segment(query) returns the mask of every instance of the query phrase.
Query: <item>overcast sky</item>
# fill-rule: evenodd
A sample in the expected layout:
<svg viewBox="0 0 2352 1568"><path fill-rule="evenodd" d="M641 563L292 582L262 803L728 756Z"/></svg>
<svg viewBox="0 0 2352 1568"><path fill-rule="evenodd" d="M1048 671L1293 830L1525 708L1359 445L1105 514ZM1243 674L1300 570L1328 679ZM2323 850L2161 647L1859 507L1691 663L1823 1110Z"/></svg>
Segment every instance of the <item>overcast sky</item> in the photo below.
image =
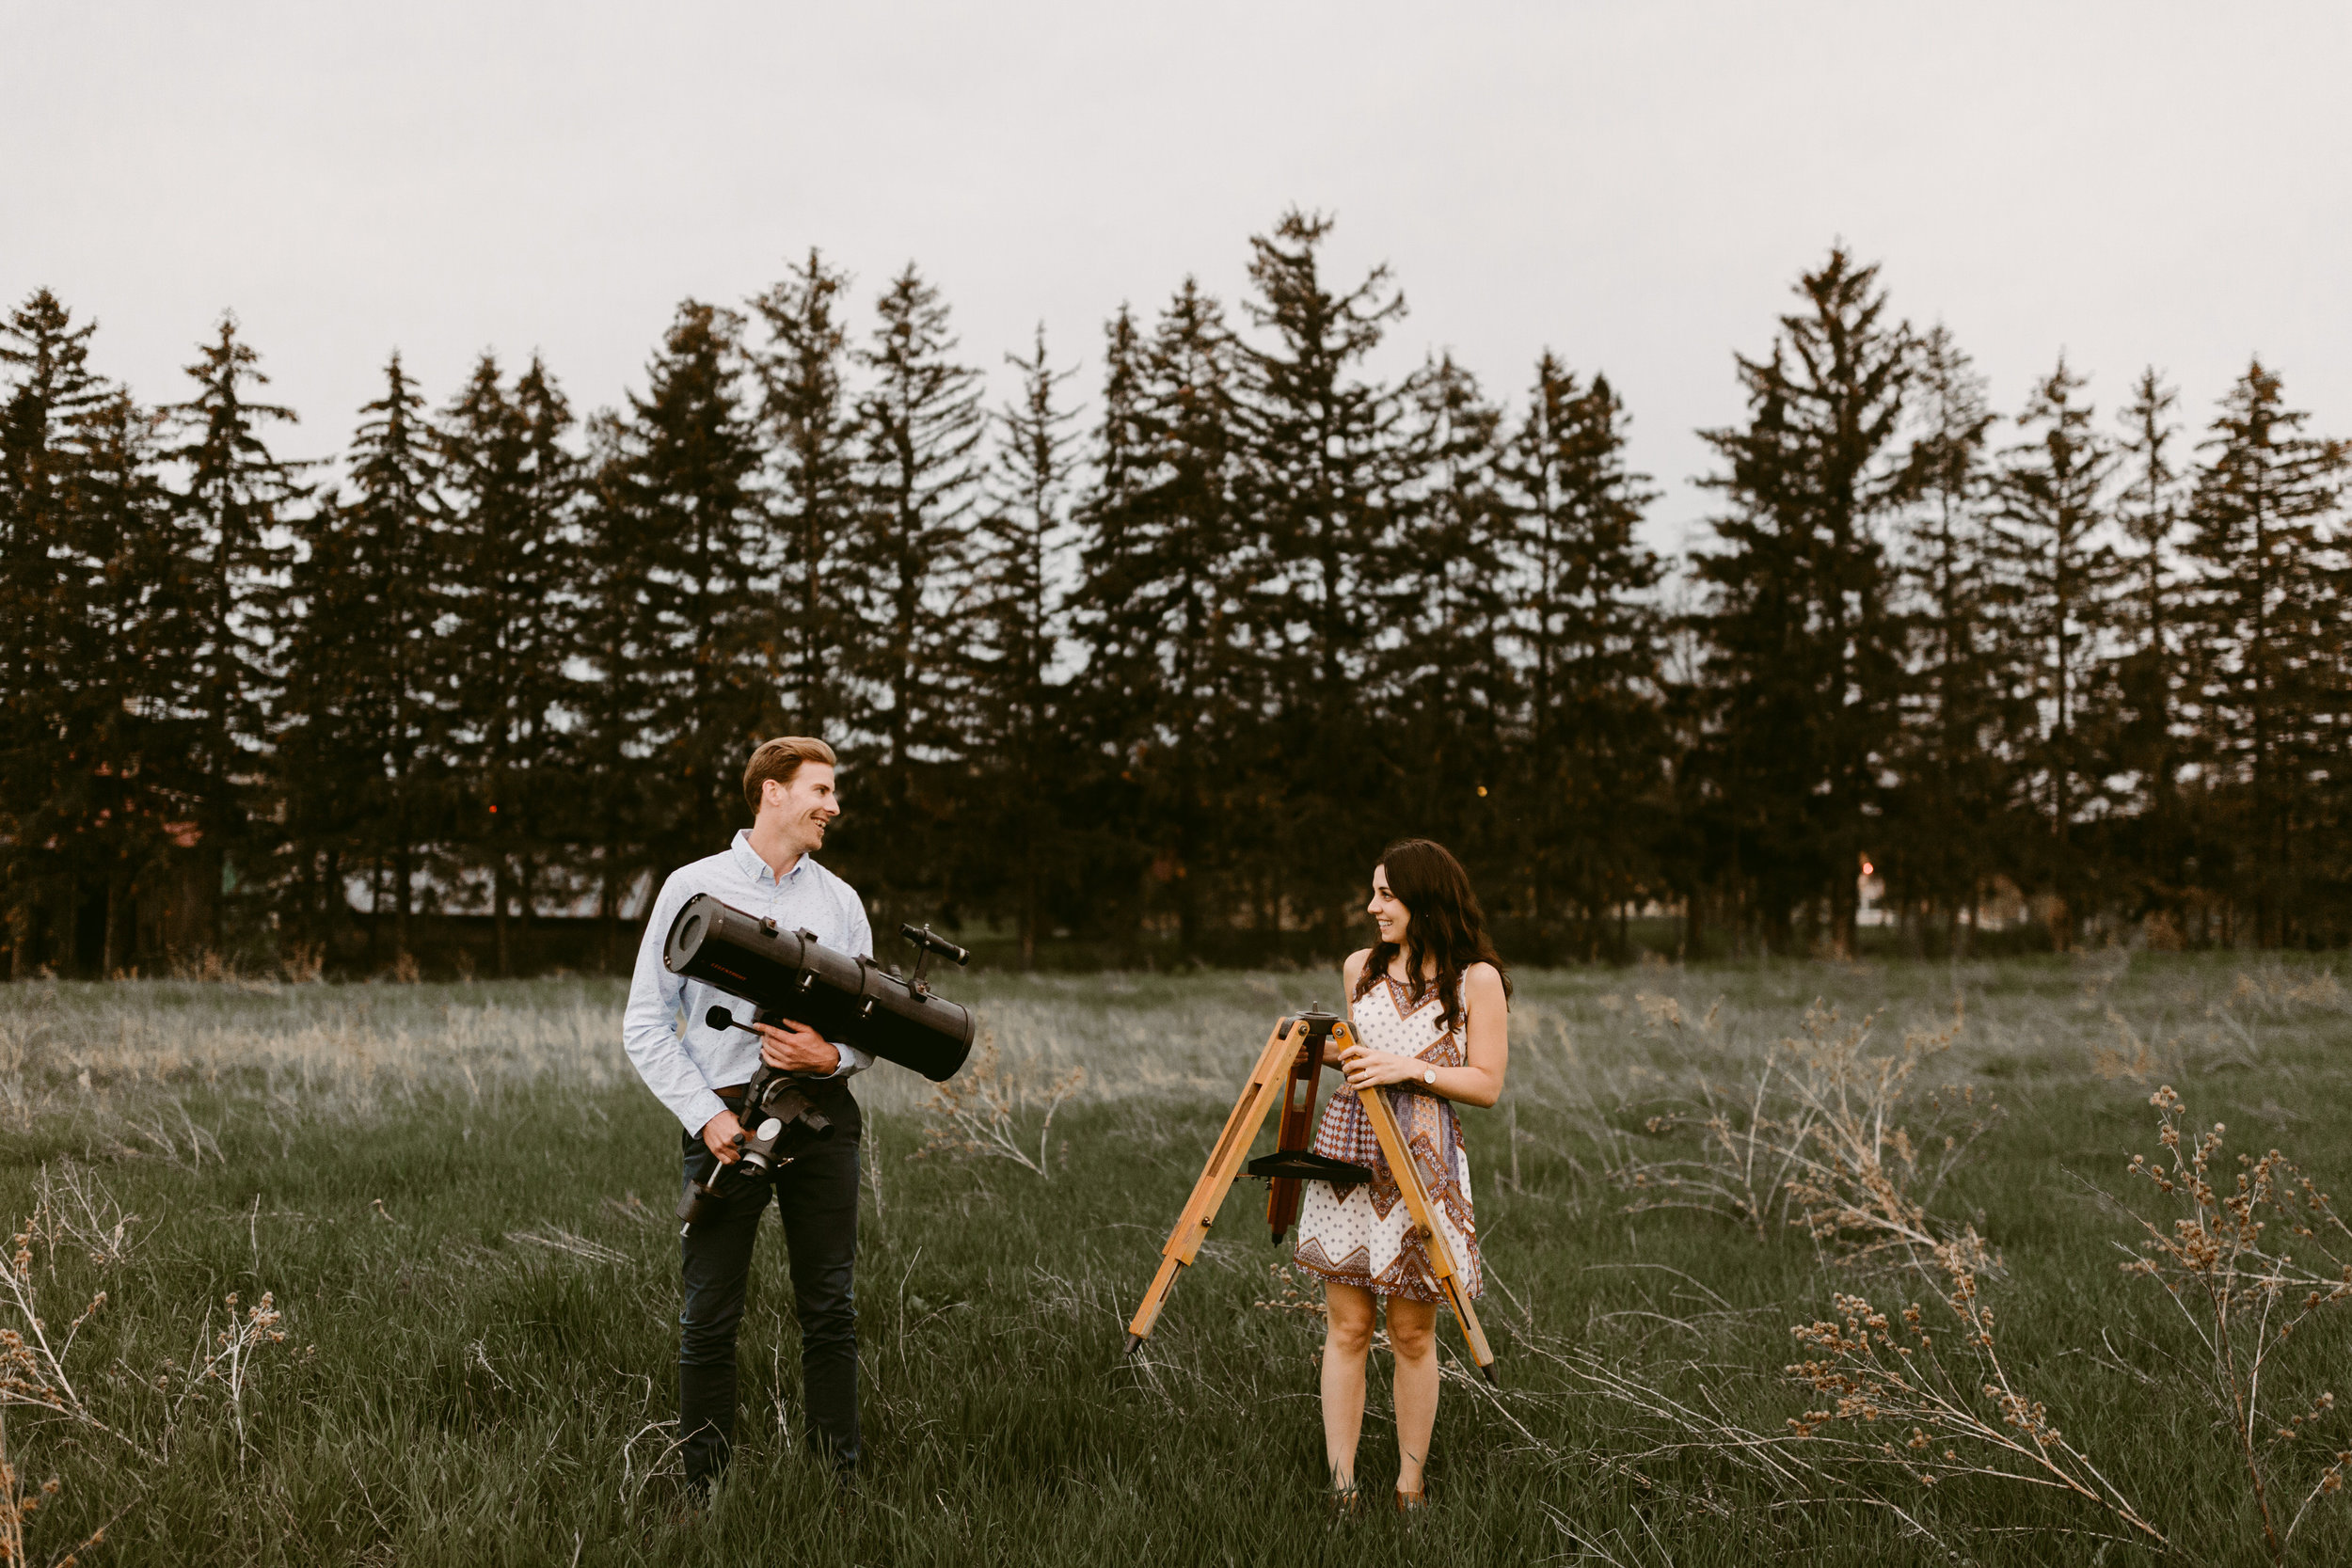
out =
<svg viewBox="0 0 2352 1568"><path fill-rule="evenodd" d="M911 259L945 291L972 360L993 367L1041 322L1092 390L1101 323L1123 299L1151 313L1188 272L1232 302L1241 294L1248 239L1294 203L1334 213L1337 276L1390 261L1410 302L1389 367L1446 348L1515 402L1541 348L1615 381L1633 417L1635 461L1665 483L1652 538L1677 547L1708 505L1686 483L1708 465L1692 429L1740 416L1731 353L1763 349L1791 281L1838 237L1877 261L1901 314L1948 323L2009 411L2063 350L2106 412L2147 362L2175 377L2196 422L2257 351L2325 432L2352 434L2352 5L1923 4L1142 5L433 4L0 4L0 298L48 286L100 325L97 363L152 402L184 396L182 368L222 309L234 309L301 426L279 443L293 456L333 452L395 346L438 404L482 350L544 355L582 411L620 400L682 296L739 302L815 244L858 277L861 299Z"/></svg>

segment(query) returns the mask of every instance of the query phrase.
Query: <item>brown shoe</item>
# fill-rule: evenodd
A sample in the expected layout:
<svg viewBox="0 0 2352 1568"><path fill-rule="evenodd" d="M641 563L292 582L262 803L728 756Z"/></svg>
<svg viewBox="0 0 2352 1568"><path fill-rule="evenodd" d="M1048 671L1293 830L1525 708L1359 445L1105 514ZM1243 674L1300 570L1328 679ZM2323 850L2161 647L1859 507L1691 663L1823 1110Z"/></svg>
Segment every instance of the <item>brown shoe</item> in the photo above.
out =
<svg viewBox="0 0 2352 1568"><path fill-rule="evenodd" d="M1428 1506L1424 1483L1424 1489L1410 1491L1399 1488L1394 1492L1395 1509L1400 1513L1406 1513L1422 1510Z"/></svg>

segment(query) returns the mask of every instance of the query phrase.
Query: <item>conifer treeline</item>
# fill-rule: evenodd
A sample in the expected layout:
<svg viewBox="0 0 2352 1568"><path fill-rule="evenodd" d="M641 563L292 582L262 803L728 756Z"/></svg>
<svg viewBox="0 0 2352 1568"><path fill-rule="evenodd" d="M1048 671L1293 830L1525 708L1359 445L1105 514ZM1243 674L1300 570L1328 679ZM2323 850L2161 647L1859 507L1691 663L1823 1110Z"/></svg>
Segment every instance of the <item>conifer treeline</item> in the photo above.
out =
<svg viewBox="0 0 2352 1568"><path fill-rule="evenodd" d="M2352 936L2352 675L2344 444L2317 437L2257 361L2197 430L2153 370L2105 417L2064 360L2006 418L1948 333L1898 321L1872 269L1837 251L1803 279L1764 356L1736 359L1746 417L1713 432L1714 537L1678 564L1640 543L1651 482L1626 466L1627 412L1608 381L1545 352L1508 407L1449 357L1383 380L1369 360L1405 309L1391 277L1329 277L1324 219L1294 212L1255 240L1239 318L1188 278L1156 314L1110 321L1090 403L1041 334L1014 356L1015 393L993 411L937 292L910 265L859 320L845 277L815 252L742 309L684 303L624 408L579 420L547 367L482 360L437 405L392 356L338 464L303 464L233 317L199 349L186 402L150 408L90 369L91 328L41 291L0 332L0 691L7 727L0 826L11 973L107 973L216 952L381 968L414 951L420 920L488 911L491 963L516 968L555 911L594 906L602 928L566 961L625 962L641 879L720 846L743 817L737 779L755 738L818 733L842 749L848 812L830 857L889 918L994 921L1025 958L1063 936L1101 957L1263 958L1340 945L1380 844L1411 832L1458 847L1525 958L1625 955L1630 915L1667 916L1689 951L1851 951L1866 864L1907 947L1966 948L1991 891L2024 894L2056 944L2130 928L2164 942L2324 945Z"/></svg>

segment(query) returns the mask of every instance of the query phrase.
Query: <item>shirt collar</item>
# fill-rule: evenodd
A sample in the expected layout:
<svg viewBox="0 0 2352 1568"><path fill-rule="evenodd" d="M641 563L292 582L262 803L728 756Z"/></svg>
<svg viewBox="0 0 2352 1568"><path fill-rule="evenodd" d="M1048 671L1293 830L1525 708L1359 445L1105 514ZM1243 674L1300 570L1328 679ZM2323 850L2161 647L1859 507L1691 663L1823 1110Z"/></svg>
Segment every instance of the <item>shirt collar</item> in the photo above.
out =
<svg viewBox="0 0 2352 1568"><path fill-rule="evenodd" d="M739 830L731 847L731 852L743 874L755 885L771 882L787 886L797 881L811 863L811 857L804 852L783 878L777 879L769 865L751 846L749 830Z"/></svg>

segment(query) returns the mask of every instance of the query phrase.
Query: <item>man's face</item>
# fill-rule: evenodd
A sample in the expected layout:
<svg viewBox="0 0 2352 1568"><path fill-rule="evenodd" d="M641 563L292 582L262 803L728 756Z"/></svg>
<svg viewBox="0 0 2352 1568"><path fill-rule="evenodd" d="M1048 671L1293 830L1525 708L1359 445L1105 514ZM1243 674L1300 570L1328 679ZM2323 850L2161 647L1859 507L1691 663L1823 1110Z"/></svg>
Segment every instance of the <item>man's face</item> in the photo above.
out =
<svg viewBox="0 0 2352 1568"><path fill-rule="evenodd" d="M822 847L826 827L841 813L835 789L835 768L830 765L812 761L803 763L788 784L771 779L763 782L761 820L774 819L784 831L787 840L803 854Z"/></svg>

